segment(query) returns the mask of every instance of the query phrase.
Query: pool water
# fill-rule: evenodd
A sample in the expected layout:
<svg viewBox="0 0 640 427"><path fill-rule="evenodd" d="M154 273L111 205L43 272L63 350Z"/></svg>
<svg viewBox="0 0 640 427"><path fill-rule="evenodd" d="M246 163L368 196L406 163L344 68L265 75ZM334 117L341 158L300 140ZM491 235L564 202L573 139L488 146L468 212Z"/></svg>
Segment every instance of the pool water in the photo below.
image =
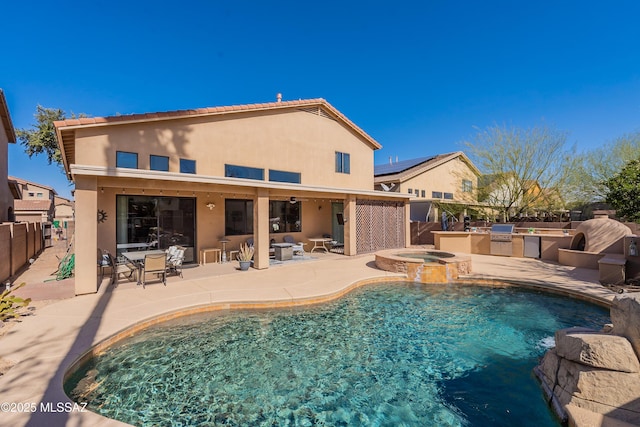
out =
<svg viewBox="0 0 640 427"><path fill-rule="evenodd" d="M321 305L291 309L207 313L173 320L150 328L116 344L81 368L65 384L65 390L75 401L88 402L89 409L108 417L139 426L465 426L558 426L531 371L546 350L556 329L579 325L598 328L609 321L607 309L562 297L516 289L422 285L397 282L363 287L338 300Z"/></svg>

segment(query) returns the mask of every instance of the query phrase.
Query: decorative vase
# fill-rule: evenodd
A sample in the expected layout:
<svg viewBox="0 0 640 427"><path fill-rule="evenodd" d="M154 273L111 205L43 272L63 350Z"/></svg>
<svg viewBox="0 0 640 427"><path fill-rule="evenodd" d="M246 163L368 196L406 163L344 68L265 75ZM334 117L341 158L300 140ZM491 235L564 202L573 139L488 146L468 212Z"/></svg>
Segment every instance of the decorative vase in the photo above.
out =
<svg viewBox="0 0 640 427"><path fill-rule="evenodd" d="M240 269L242 271L247 271L249 268L251 264L251 261L239 261Z"/></svg>

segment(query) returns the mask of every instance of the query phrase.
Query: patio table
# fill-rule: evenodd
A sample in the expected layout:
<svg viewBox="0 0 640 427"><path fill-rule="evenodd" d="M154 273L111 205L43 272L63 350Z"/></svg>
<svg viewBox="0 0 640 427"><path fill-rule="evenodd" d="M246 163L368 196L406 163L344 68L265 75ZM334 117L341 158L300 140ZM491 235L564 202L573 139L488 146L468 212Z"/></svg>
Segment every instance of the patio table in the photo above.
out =
<svg viewBox="0 0 640 427"><path fill-rule="evenodd" d="M333 240L329 238L309 238L309 241L314 243L314 246L311 248L310 253L314 251L315 249L319 249L323 250L328 253L329 251L325 244L325 243L330 242Z"/></svg>
<svg viewBox="0 0 640 427"><path fill-rule="evenodd" d="M146 251L142 251L122 252L122 256L132 263L137 266L137 285L141 285L141 278L144 267L144 260L146 255L151 255L155 254L166 253L165 251L161 250L148 250Z"/></svg>

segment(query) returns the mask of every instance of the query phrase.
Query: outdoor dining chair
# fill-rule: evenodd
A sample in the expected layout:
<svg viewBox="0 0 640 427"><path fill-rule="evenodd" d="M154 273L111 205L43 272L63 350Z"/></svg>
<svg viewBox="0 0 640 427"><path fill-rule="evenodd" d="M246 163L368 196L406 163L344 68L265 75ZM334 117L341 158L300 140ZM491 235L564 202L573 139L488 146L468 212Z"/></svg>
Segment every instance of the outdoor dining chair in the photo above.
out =
<svg viewBox="0 0 640 427"><path fill-rule="evenodd" d="M167 259L165 253L159 253L157 254L149 254L145 255L143 268L142 275L142 284L144 289L146 282L146 274L155 274L162 279L163 284L166 286L166 265Z"/></svg>
<svg viewBox="0 0 640 427"><path fill-rule="evenodd" d="M127 279L131 280L138 271L138 267L128 262L121 262L117 261L115 257L109 252L105 250L105 255L112 270L112 275L111 282L115 284L113 285L117 287L119 276L124 275Z"/></svg>
<svg viewBox="0 0 640 427"><path fill-rule="evenodd" d="M183 277L182 272L182 266L184 259L185 248L179 247L174 251L172 255L167 254L167 271L170 273L174 273Z"/></svg>

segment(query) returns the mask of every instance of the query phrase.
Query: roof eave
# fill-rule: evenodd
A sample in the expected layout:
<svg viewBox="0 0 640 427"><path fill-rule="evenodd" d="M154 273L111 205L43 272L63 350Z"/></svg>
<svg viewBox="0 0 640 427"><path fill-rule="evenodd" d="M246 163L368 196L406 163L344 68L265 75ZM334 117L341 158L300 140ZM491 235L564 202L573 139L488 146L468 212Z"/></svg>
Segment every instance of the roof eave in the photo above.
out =
<svg viewBox="0 0 640 427"><path fill-rule="evenodd" d="M10 143L17 143L17 138L14 126L13 125L4 92L0 88L0 119L7 135L8 141Z"/></svg>

